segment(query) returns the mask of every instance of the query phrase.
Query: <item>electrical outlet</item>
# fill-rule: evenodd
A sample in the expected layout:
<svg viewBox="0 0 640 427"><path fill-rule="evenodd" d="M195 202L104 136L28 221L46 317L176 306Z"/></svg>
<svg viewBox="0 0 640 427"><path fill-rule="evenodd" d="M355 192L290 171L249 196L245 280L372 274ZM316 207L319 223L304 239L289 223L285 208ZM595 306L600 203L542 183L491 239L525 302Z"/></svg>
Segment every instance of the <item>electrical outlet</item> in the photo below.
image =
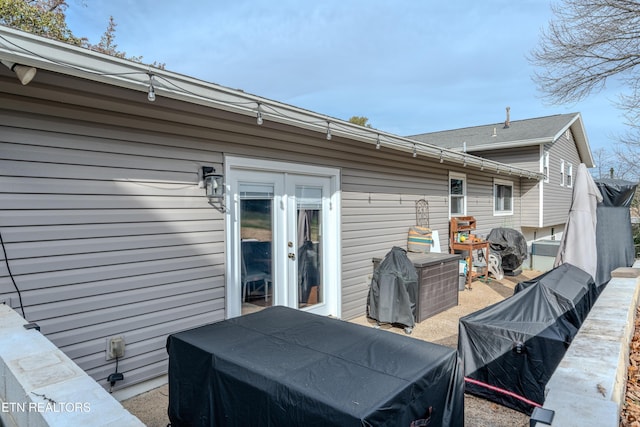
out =
<svg viewBox="0 0 640 427"><path fill-rule="evenodd" d="M106 360L110 360L116 358L123 358L125 351L125 342L123 336L115 336L107 338L106 343Z"/></svg>

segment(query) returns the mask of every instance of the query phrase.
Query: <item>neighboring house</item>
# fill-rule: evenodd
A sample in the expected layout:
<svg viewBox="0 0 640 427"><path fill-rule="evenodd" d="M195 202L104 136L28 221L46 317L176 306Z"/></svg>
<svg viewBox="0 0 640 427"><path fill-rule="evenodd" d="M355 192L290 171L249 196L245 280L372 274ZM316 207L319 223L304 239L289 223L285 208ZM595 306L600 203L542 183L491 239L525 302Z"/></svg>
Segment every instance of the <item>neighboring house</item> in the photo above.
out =
<svg viewBox="0 0 640 427"><path fill-rule="evenodd" d="M521 227L521 202L544 176L528 164L503 163L375 130L227 88L0 26L0 60L37 68L36 77L23 86L10 69L0 65L0 234L3 244L0 253L0 302L8 303L32 322L37 322L46 336L103 386L117 362L105 359L107 338L124 336L126 354L118 362L125 379L115 389L149 382L167 373L166 337L171 333L243 314L256 305L278 304L348 319L365 314L367 294L372 272L372 258L385 255L394 245L405 247L408 228L416 223L416 202L424 198L429 204L429 225L440 233L440 244L446 252L449 216L463 214L477 216L479 235L499 226ZM207 200L203 166L222 176L223 199ZM247 301L262 280L264 298ZM152 88L156 101L147 99Z"/></svg>
<svg viewBox="0 0 640 427"><path fill-rule="evenodd" d="M511 217L512 224L508 225L521 231L528 241L560 237L563 231L571 201L574 176L579 163L584 163L589 168L595 167L581 115L577 113L564 114L545 117L511 121L507 109L507 118L504 123L479 126L417 135L409 137L415 140L453 150L470 154L543 174L544 180L521 180L520 196L518 200L520 207L519 217ZM500 170L500 176L494 178L495 196L515 193L513 173L508 168ZM496 199L496 208L504 206ZM501 215L497 208L493 215Z"/></svg>

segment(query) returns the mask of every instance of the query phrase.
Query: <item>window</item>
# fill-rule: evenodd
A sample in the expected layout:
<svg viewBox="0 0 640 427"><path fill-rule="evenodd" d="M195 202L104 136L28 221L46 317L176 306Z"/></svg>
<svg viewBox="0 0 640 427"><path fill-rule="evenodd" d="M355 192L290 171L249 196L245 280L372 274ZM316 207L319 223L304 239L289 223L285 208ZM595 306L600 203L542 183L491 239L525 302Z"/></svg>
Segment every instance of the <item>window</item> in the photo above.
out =
<svg viewBox="0 0 640 427"><path fill-rule="evenodd" d="M513 215L513 183L509 181L494 179L494 183L493 187L494 193L494 215Z"/></svg>
<svg viewBox="0 0 640 427"><path fill-rule="evenodd" d="M542 167L544 178L544 182L548 183L549 181L549 152L544 152L542 162L543 163Z"/></svg>
<svg viewBox="0 0 640 427"><path fill-rule="evenodd" d="M560 165L560 185L563 186L565 185L565 164L564 160L561 160Z"/></svg>
<svg viewBox="0 0 640 427"><path fill-rule="evenodd" d="M572 164L570 163L567 164L567 168L566 181L567 187L572 187L573 185L573 181L572 172L573 174Z"/></svg>
<svg viewBox="0 0 640 427"><path fill-rule="evenodd" d="M450 217L466 215L466 175L462 174L450 173L449 182L450 180Z"/></svg>

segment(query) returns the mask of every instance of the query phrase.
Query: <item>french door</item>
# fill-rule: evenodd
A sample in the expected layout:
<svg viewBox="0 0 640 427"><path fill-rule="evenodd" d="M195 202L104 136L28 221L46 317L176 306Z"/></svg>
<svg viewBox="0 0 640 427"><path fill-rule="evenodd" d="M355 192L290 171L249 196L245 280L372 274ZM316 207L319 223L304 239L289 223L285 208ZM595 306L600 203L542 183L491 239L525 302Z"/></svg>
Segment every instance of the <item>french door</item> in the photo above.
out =
<svg viewBox="0 0 640 427"><path fill-rule="evenodd" d="M227 189L227 317L233 317L249 313L273 305L281 305L325 315L339 316L339 253L339 214L338 173L335 169L295 165L280 162L248 160L239 158L225 158Z"/></svg>

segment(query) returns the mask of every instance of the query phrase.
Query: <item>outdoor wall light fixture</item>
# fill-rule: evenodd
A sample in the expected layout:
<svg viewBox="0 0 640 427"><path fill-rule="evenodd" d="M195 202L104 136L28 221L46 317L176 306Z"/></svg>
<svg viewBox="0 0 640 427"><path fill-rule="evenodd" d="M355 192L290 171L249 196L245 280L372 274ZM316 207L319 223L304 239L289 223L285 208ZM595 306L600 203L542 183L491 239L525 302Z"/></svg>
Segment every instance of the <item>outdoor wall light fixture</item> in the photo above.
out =
<svg viewBox="0 0 640 427"><path fill-rule="evenodd" d="M327 122L326 139L331 141L332 137L330 125L332 123L328 122Z"/></svg>
<svg viewBox="0 0 640 427"><path fill-rule="evenodd" d="M156 99L155 89L153 83L153 74L149 74L149 82L148 97L147 97L149 102L154 102Z"/></svg>
<svg viewBox="0 0 640 427"><path fill-rule="evenodd" d="M262 125L264 121L261 109L261 105L262 104L258 103L256 121L258 125Z"/></svg>
<svg viewBox="0 0 640 427"><path fill-rule="evenodd" d="M413 144L413 151L412 155L414 158L417 157L417 151L416 146L417 145Z"/></svg>
<svg viewBox="0 0 640 427"><path fill-rule="evenodd" d="M22 85L26 85L35 77L37 70L35 67L31 67L3 60L0 62L16 74Z"/></svg>
<svg viewBox="0 0 640 427"><path fill-rule="evenodd" d="M381 138L379 134L377 135L376 148L377 149L379 150L381 147Z"/></svg>
<svg viewBox="0 0 640 427"><path fill-rule="evenodd" d="M215 168L208 166L202 166L202 175L204 186L206 190L206 194L209 200L221 200L224 196L224 184L223 180L224 176L219 174L215 174Z"/></svg>

